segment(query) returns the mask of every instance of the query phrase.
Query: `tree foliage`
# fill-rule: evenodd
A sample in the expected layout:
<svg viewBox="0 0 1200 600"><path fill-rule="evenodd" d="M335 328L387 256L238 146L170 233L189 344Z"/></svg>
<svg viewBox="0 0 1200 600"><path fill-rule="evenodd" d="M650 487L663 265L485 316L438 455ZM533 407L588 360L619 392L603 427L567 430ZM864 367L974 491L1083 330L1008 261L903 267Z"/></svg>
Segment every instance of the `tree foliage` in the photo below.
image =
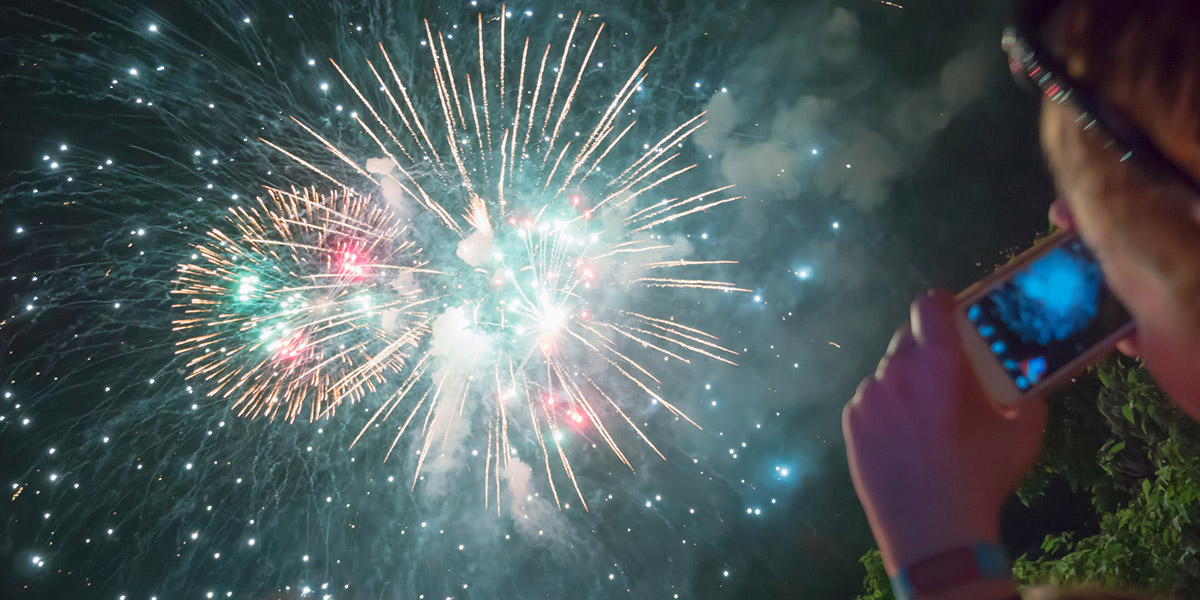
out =
<svg viewBox="0 0 1200 600"><path fill-rule="evenodd" d="M1016 496L1034 512L1052 500L1045 496L1052 482L1065 482L1074 493L1086 496L1091 507L1091 526L1047 532L1039 548L1019 550L1012 569L1018 584L1098 584L1113 588L1136 588L1189 600L1200 596L1200 426L1170 403L1153 381L1148 371L1136 360L1121 357L1102 362L1049 399L1049 417L1042 456ZM879 600L892 597L877 549L860 558L867 570L862 600Z"/></svg>
<svg viewBox="0 0 1200 600"><path fill-rule="evenodd" d="M866 576L864 580L864 592L858 596L856 600L894 600L894 593L884 566L879 549L872 549L862 556L859 560L864 566L866 570Z"/></svg>
<svg viewBox="0 0 1200 600"><path fill-rule="evenodd" d="M1018 493L1027 506L1035 502L1052 476L1064 478L1074 489L1090 495L1100 531L1085 537L1071 530L1047 535L1038 553L1020 555L1014 563L1014 577L1021 583L1073 584L1087 582L1113 587L1133 587L1183 598L1200 598L1200 467L1200 426L1172 405L1139 362L1124 358L1109 361L1092 370L1093 385L1076 386L1052 400L1046 450L1033 475Z"/></svg>

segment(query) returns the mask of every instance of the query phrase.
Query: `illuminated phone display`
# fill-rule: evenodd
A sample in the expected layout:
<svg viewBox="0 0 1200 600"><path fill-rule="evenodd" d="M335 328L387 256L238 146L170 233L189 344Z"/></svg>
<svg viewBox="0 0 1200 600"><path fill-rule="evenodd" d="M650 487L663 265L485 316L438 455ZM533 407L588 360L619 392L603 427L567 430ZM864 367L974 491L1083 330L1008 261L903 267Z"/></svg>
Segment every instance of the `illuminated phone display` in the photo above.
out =
<svg viewBox="0 0 1200 600"><path fill-rule="evenodd" d="M1012 272L1011 276L998 282L980 298L965 307L967 322L983 340L991 354L1020 391L1028 390L1107 338L1130 322L1130 315L1106 286L1100 267L1094 257L1078 238L1073 237Z"/></svg>

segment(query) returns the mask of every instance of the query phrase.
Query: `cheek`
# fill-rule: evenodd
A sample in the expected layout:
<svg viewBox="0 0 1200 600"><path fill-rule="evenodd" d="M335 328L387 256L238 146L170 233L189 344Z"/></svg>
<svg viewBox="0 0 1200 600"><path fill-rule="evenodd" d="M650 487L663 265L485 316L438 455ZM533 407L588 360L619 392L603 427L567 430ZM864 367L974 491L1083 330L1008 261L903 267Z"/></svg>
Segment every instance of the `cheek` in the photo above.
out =
<svg viewBox="0 0 1200 600"><path fill-rule="evenodd" d="M1137 321L1137 344L1141 357L1154 374L1156 380L1169 397L1191 416L1200 420L1200 330L1180 317L1180 307L1162 279L1149 269L1138 265L1128 255L1122 254L1104 264L1106 278L1112 290L1134 314Z"/></svg>
<svg viewBox="0 0 1200 600"><path fill-rule="evenodd" d="M1147 330L1145 334L1139 329L1139 343L1144 361L1153 374L1156 381L1172 401L1194 419L1200 420L1200 348L1194 335L1191 340L1176 330Z"/></svg>
<svg viewBox="0 0 1200 600"><path fill-rule="evenodd" d="M1158 331L1164 331L1167 325L1177 320L1173 304L1163 282L1150 271L1137 263L1126 253L1101 254L1097 252L1107 282L1110 288L1135 316L1140 325Z"/></svg>

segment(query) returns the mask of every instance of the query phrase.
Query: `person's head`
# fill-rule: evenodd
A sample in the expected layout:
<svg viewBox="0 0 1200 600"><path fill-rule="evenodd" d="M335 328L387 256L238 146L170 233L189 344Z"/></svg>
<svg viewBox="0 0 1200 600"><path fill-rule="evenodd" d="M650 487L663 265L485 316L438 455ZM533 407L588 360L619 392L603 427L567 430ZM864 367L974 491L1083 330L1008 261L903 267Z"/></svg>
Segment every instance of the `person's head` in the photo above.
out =
<svg viewBox="0 0 1200 600"><path fill-rule="evenodd" d="M1200 184L1200 103L1200 46L1194 37L1200 29L1200 8L1194 0L1029 0L1027 11L1044 12L1034 30L1021 32L1036 39L1059 69L1081 88L1073 98L1054 97L1057 89L1045 90L1041 122L1042 141L1058 190L1071 207L1079 233L1099 257L1111 287L1136 317L1137 327L1135 346L1167 393L1189 414L1200 420ZM1082 120L1080 104L1092 103ZM1095 116L1100 122L1088 127Z"/></svg>

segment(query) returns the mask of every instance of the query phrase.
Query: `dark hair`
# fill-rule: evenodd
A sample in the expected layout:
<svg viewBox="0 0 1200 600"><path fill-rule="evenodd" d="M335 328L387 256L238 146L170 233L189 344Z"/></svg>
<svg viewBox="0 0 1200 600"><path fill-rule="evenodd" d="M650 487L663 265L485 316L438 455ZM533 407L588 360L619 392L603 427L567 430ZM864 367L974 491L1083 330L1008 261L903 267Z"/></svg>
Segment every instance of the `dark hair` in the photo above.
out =
<svg viewBox="0 0 1200 600"><path fill-rule="evenodd" d="M1165 152L1195 175L1200 164L1200 44L1196 43L1196 32L1200 30L1200 6L1193 0L1031 0L1033 4L1052 10L1042 33L1072 77L1096 91L1118 106L1124 106L1134 122L1161 146ZM1190 121L1190 143L1166 143L1166 139L1177 139L1178 127L1180 123L1176 116Z"/></svg>

